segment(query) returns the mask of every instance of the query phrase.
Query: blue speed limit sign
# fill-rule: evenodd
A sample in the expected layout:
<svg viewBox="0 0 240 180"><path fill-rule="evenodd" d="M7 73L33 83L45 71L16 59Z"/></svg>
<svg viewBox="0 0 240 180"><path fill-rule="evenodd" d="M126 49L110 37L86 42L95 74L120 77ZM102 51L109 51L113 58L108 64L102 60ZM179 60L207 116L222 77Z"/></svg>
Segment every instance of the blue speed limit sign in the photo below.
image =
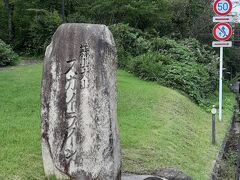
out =
<svg viewBox="0 0 240 180"><path fill-rule="evenodd" d="M232 10L232 2L229 0L216 0L214 3L214 11L217 15L224 16L228 15Z"/></svg>

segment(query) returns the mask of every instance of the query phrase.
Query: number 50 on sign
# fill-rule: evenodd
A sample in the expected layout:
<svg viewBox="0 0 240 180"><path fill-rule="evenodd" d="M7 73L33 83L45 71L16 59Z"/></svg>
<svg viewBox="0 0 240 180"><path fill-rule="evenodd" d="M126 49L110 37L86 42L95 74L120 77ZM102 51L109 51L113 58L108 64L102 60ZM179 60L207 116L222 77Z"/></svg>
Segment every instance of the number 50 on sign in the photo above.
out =
<svg viewBox="0 0 240 180"><path fill-rule="evenodd" d="M224 16L228 15L231 11L232 9L232 2L229 0L216 0L214 3L214 11L217 15Z"/></svg>

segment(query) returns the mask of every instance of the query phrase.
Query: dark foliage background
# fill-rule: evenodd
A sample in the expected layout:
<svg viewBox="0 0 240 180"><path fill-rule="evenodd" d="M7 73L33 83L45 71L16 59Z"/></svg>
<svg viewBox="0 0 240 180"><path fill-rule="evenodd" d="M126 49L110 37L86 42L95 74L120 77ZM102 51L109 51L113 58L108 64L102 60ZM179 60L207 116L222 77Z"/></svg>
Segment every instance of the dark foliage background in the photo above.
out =
<svg viewBox="0 0 240 180"><path fill-rule="evenodd" d="M165 85L176 88L186 93L197 102L200 103L215 91L217 84L217 57L213 49L209 46L212 40L211 30L213 26L212 19L213 14L211 0L113 0L65 0L64 5L61 0L4 0L0 2L0 38L14 49L19 55L43 55L44 51L57 27L63 22L92 23L105 24L109 26L114 36L118 49L119 67L127 70L146 80L156 81ZM225 64L226 72L229 71L232 77L236 75L240 72L238 49L230 49L226 51ZM9 49L8 45L5 49Z"/></svg>

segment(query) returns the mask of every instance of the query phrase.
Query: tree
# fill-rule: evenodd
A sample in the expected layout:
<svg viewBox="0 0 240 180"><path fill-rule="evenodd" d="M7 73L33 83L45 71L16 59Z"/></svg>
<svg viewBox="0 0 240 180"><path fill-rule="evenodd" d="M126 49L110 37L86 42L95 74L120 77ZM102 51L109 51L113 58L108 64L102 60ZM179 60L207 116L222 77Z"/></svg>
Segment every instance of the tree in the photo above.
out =
<svg viewBox="0 0 240 180"><path fill-rule="evenodd" d="M143 0L139 1L125 0L90 0L86 3L87 2L83 1L75 8L75 12L74 16L70 16L72 20L79 22L82 20L86 20L90 19L90 22L109 25L119 23L124 23L128 24L132 27L140 29L146 31L158 31L160 35L165 35L166 32L169 32L169 28L171 25L171 18L170 5L167 0ZM78 19L73 17L79 17Z"/></svg>
<svg viewBox="0 0 240 180"><path fill-rule="evenodd" d="M213 12L211 2L211 0L173 0L171 4L172 4L172 25L175 33L179 33L182 37L191 37L196 38L202 41L202 42L209 43L211 39L211 34L212 22L210 17L212 17Z"/></svg>
<svg viewBox="0 0 240 180"><path fill-rule="evenodd" d="M64 0L61 0L61 13L62 23L66 22L65 21L65 4Z"/></svg>
<svg viewBox="0 0 240 180"><path fill-rule="evenodd" d="M9 2L9 0L4 0L4 3L7 14L8 22L8 36L9 36L8 38L9 42L12 42L14 35L13 19L14 4Z"/></svg>

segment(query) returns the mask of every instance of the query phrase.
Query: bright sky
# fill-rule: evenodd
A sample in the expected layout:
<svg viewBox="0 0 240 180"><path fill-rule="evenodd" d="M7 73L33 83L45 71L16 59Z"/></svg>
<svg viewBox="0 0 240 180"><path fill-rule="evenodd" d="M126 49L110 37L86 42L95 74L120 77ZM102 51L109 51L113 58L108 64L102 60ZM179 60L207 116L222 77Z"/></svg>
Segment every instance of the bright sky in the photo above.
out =
<svg viewBox="0 0 240 180"><path fill-rule="evenodd" d="M236 17L234 18L235 22L236 22L240 23L240 0L231 0L232 4L233 2L233 7L232 14L234 14L236 15L232 17Z"/></svg>
<svg viewBox="0 0 240 180"><path fill-rule="evenodd" d="M237 13L238 17L239 17L240 13L240 0L231 0L233 4L233 8L234 7L232 12ZM240 20L239 18L237 19Z"/></svg>

